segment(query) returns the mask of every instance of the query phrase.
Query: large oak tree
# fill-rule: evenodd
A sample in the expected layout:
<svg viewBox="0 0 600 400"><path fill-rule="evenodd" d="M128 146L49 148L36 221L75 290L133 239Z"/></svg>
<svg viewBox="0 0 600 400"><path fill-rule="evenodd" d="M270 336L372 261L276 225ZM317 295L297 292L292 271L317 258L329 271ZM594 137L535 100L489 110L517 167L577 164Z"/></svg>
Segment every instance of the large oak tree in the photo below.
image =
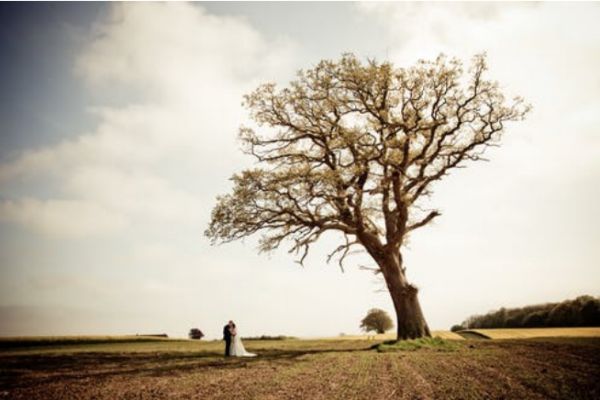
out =
<svg viewBox="0 0 600 400"><path fill-rule="evenodd" d="M218 198L206 235L215 243L226 242L261 233L260 250L269 252L287 240L303 261L311 245L327 231L340 231L344 238L330 256L339 256L340 265L352 247L361 247L372 257L384 279L396 311L398 340L431 335L419 303L416 287L408 282L401 249L410 233L428 224L441 214L436 210L424 210L420 201L431 193L432 185L450 172L469 161L480 160L485 149L496 144L507 122L522 119L529 108L519 97L507 102L497 83L485 79L486 64L485 55L475 56L468 71L464 71L461 62L441 56L434 61L421 61L411 68L395 68L390 62L362 61L347 53L339 61L322 61L312 69L299 72L297 79L281 90L271 83L261 85L244 99L258 128L241 127L240 136L245 151L256 158L258 167L233 175L233 192Z"/></svg>

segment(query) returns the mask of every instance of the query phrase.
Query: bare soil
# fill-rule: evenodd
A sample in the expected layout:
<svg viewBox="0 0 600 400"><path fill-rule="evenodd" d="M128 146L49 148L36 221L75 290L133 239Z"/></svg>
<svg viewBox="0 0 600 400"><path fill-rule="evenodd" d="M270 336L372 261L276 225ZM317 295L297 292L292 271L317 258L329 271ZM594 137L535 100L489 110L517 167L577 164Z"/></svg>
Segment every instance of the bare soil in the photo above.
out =
<svg viewBox="0 0 600 400"><path fill-rule="evenodd" d="M0 399L323 399L600 399L600 338L564 338L559 339L499 340L466 340L458 342L454 351L437 351L429 349L380 353L368 348L374 343L365 341L282 341L278 343L246 342L247 350L259 353L256 359L225 359L218 353L220 344L216 343L174 350L167 344L146 349L122 346L114 348L80 347L75 352L67 348L0 351Z"/></svg>

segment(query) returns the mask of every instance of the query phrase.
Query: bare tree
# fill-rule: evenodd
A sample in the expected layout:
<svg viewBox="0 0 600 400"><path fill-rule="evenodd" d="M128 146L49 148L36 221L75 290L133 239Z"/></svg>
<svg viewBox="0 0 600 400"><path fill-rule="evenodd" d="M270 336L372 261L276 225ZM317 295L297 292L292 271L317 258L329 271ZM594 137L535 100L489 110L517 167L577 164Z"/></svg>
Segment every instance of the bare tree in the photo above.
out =
<svg viewBox="0 0 600 400"><path fill-rule="evenodd" d="M275 250L285 239L292 243L291 252L297 252L302 263L312 244L327 231L341 232L345 239L329 256L339 258L340 266L354 246L364 249L376 263L376 272L382 274L396 310L398 340L431 335L417 298L417 288L408 282L401 250L411 232L428 224L441 214L438 210L423 210L418 201L428 196L434 183L466 162L480 160L485 149L495 144L508 121L521 120L530 108L519 97L507 103L497 83L484 79L486 64L484 55L477 55L466 73L460 61L439 56L435 61L421 61L411 68L394 68L391 63L371 61L363 63L351 54L346 54L338 61L322 61L312 69L298 72L298 78L280 91L271 83L261 85L245 98L245 104L260 129L241 127L240 137L246 152L257 159L259 167L233 175L233 193L218 198L206 235L215 243L228 242L261 232L260 251Z"/></svg>

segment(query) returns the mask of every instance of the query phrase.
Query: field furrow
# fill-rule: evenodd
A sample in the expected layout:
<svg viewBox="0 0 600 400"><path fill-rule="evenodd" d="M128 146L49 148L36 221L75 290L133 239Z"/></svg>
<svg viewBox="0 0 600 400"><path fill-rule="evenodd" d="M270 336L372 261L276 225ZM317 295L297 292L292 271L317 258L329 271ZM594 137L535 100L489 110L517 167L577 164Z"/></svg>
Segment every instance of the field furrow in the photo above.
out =
<svg viewBox="0 0 600 400"><path fill-rule="evenodd" d="M600 397L600 338L553 340L461 341L450 347L379 352L368 349L372 343L358 340L328 341L287 340L278 342L252 342L248 350L259 353L258 358L226 359L218 355L220 343L187 343L183 343L134 344L134 351L127 352L122 342L112 349L107 345L91 345L85 353L79 344L74 352L66 345L40 349L10 349L0 352L0 399L194 399L359 399L596 399Z"/></svg>

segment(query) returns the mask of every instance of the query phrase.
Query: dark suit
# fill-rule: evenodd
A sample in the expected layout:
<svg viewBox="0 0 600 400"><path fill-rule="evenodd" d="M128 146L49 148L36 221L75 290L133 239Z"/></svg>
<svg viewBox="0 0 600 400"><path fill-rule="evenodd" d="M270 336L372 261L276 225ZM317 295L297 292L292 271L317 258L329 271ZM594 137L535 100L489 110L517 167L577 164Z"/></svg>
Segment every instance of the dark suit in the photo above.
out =
<svg viewBox="0 0 600 400"><path fill-rule="evenodd" d="M225 342L225 355L226 357L230 356L230 355L231 334L229 325L225 325L223 329L223 339Z"/></svg>

